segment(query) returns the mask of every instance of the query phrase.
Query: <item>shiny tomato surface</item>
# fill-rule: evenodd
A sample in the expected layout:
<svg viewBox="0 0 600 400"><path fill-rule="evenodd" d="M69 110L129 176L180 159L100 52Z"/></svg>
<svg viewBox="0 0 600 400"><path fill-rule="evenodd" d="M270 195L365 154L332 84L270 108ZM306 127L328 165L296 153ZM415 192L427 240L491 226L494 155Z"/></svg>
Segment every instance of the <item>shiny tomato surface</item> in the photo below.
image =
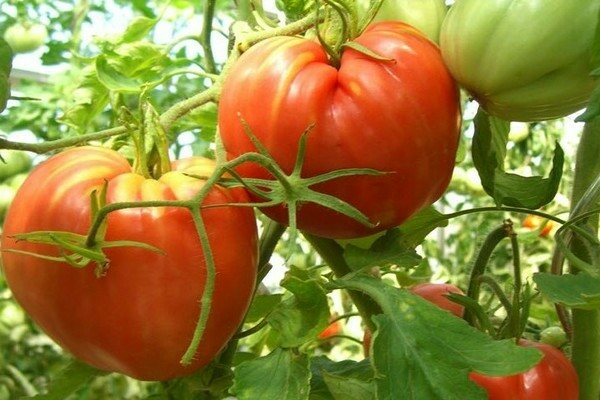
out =
<svg viewBox="0 0 600 400"><path fill-rule="evenodd" d="M255 284L257 257L257 229L253 212L250 208L221 206L201 211L216 264L216 281L206 330L191 365L183 367L179 361L189 345L203 305L200 301L205 287L207 273L205 258L189 209L170 207L139 207L112 212L107 219L105 241L127 240L141 242L154 246L163 252L128 246L103 249L110 263L104 274L99 276L93 262L80 269L61 262L51 261L28 255L3 251L2 256L5 278L16 299L30 316L52 339L77 358L99 369L118 372L143 380L163 380L188 374L205 365L217 355L238 328L249 305ZM109 149L93 147L80 147L61 152L37 166L20 188L7 215L2 238L2 250L17 250L52 256L60 255L56 247L14 240L11 235L39 231L64 231L86 234L90 226L90 194L107 183L107 203L150 200L189 200L203 187L204 181L183 174L210 175L214 167L212 160L193 158L173 162L173 170L156 179L149 179L135 173L122 155ZM208 205L244 202L248 200L245 191L214 187L203 204Z"/></svg>
<svg viewBox="0 0 600 400"><path fill-rule="evenodd" d="M470 375L471 379L484 388L487 392L490 400L578 400L579 394L578 377L574 368L570 361L561 351L550 345L525 340L521 340L520 345L538 348L543 354L542 360L535 366L524 373L503 377L492 377L474 373Z"/></svg>
<svg viewBox="0 0 600 400"><path fill-rule="evenodd" d="M399 225L413 214L436 201L446 189L453 170L459 137L460 111L458 89L443 62L438 47L415 28L400 22L374 23L354 41L380 57L375 57L348 47L343 51L339 67L332 65L323 47L316 41L298 37L273 37L252 47L240 57L225 80L219 105L219 126L222 140L229 159L257 150L250 140L243 121L286 174L292 172L297 156L301 134L310 127L302 172L302 177L312 177L347 168L369 168L385 173L379 176L354 175L316 184L311 189L342 199L366 215L374 227L368 227L339 213L312 203L301 203L296 220L300 229L319 236L339 239L364 236ZM273 179L270 173L256 163L245 163L236 170L242 177ZM263 209L265 214L281 223L288 223L288 208L283 205Z"/></svg>

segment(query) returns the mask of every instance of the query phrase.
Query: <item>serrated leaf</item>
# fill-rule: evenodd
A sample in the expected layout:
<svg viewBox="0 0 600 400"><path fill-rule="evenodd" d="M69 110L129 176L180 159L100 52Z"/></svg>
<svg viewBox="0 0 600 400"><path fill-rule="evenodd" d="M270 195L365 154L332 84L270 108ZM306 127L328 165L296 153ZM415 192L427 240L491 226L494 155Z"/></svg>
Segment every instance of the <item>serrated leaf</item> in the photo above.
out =
<svg viewBox="0 0 600 400"><path fill-rule="evenodd" d="M141 40L147 36L152 29L157 25L158 19L154 18L140 17L135 17L126 29L119 41L119 43L128 43Z"/></svg>
<svg viewBox="0 0 600 400"><path fill-rule="evenodd" d="M546 273L537 273L532 277L538 289L549 301L563 305L567 307L574 308L591 310L600 308L600 278L584 273L563 275L560 276Z"/></svg>
<svg viewBox="0 0 600 400"><path fill-rule="evenodd" d="M51 379L47 392L47 394L34 396L35 399L40 400L63 400L67 398L81 387L86 384L92 379L98 376L102 376L107 374L107 372L101 371L80 362L73 361L60 371L58 375Z"/></svg>
<svg viewBox="0 0 600 400"><path fill-rule="evenodd" d="M278 348L266 356L242 363L236 368L234 382L232 389L238 400L274 399L281 400L308 400L309 396L310 371L308 367L308 358L304 355L296 355L290 350Z"/></svg>
<svg viewBox="0 0 600 400"><path fill-rule="evenodd" d="M497 118L488 116L481 108L474 119L475 133L473 141L473 160L480 177L483 188L495 201L498 206L503 205L533 209L537 209L547 204L555 197L561 180L564 161L564 153L558 142L555 149L552 168L547 178L536 176L527 177L505 172L503 164L506 153L506 146L508 135L508 123Z"/></svg>
<svg viewBox="0 0 600 400"><path fill-rule="evenodd" d="M344 257L350 268L355 271L376 266L384 267L391 265L398 265L404 267L410 267L418 264L421 259L416 252L413 247L409 246L404 242L402 233L397 228L386 232L384 236L380 237L373 243L369 249L366 249L350 244L345 248Z"/></svg>
<svg viewBox="0 0 600 400"><path fill-rule="evenodd" d="M329 308L326 294L320 283L314 278L310 276L307 271L293 266L280 284L293 294L283 300L272 312L267 319L272 328L279 333L279 346L284 347L297 347L316 337L329 323Z"/></svg>
<svg viewBox="0 0 600 400"><path fill-rule="evenodd" d="M81 80L76 89L72 92L71 97L73 103L66 109L64 114L58 118L58 121L72 127L80 133L86 133L90 124L105 108L109 102L109 92L104 85L99 82L94 69L90 68L83 72Z"/></svg>
<svg viewBox="0 0 600 400"><path fill-rule="evenodd" d="M369 400L374 398L373 370L368 359L365 359L359 362L351 360L334 361L324 356L310 358L311 376L311 385L310 400L350 400L354 399L359 400ZM359 393L361 397L355 396Z"/></svg>
<svg viewBox="0 0 600 400"><path fill-rule="evenodd" d="M469 372L474 371L486 375L501 376L524 372L541 360L541 353L535 349L519 347L511 340L496 341L445 311L405 289L399 289L364 274L336 282L343 288L363 291L374 299L385 313L373 317L377 329L373 336L371 350L372 364L375 370L377 399L433 399L456 400L486 400L486 392L469 379Z"/></svg>
<svg viewBox="0 0 600 400"><path fill-rule="evenodd" d="M143 84L143 82L137 79L130 78L122 74L116 69L110 65L106 57L102 55L96 59L95 67L96 65L96 72L98 80L108 89L123 93L136 93L140 91Z"/></svg>

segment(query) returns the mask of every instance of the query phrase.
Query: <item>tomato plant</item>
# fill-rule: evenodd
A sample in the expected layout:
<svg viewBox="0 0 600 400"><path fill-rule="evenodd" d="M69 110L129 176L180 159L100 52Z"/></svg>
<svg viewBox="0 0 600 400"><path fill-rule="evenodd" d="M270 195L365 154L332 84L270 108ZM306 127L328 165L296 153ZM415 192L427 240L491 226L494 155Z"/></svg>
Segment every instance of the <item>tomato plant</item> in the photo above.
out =
<svg viewBox="0 0 600 400"><path fill-rule="evenodd" d="M471 373L471 379L486 389L490 400L528 400L533 399L556 400L579 400L578 378L573 366L567 357L559 350L549 345L525 340L521 340L520 345L537 348L543 352L543 359L533 368L521 374L503 377L491 377L475 373Z"/></svg>
<svg viewBox="0 0 600 400"><path fill-rule="evenodd" d="M465 310L463 306L448 299L446 295L450 293L454 293L464 295L464 292L459 288L454 285L447 283L421 283L410 288L411 292L431 302L441 308L450 312L460 318Z"/></svg>
<svg viewBox="0 0 600 400"><path fill-rule="evenodd" d="M552 343L567 351L576 370L579 389L581 400L598 400L600 393L600 287L597 230L600 164L600 91L597 80L600 55L599 2L498 0L490 2L427 0L339 0L139 1L11 0L1 5L0 35L21 21L42 21L51 33L35 53L16 57L4 39L0 39L0 148L51 159L35 168L13 202L12 194L24 175L0 171L0 211L11 202L2 242L6 272L0 275L0 399L38 396L78 400L95 398L256 399L407 399L481 400L496 394L496 386L481 386L469 377L474 370L482 381L535 381L543 354L532 345L518 346L515 337ZM528 214L544 215L561 227L543 240L522 224ZM457 306L442 295L429 295L440 286L413 283L448 281L466 289ZM332 314L343 316L343 334L336 334ZM588 105L585 114L546 121ZM380 5L378 19L402 21L367 24ZM441 22L441 47L435 46ZM167 172L168 157L177 160Z"/></svg>
<svg viewBox="0 0 600 400"><path fill-rule="evenodd" d="M4 34L4 38L15 53L28 53L37 50L47 40L48 34L46 27L44 25L37 23L17 23L7 28Z"/></svg>
<svg viewBox="0 0 600 400"><path fill-rule="evenodd" d="M60 256L62 252L46 244L15 240L14 235L40 231L68 232L86 234L91 222L90 196L93 191L100 191L106 181L106 203L152 200L190 200L202 187L203 181L185 174L209 175L214 167L212 161L200 158L189 158L174 162L171 171L154 180L135 173L124 157L117 152L103 148L81 147L59 153L35 168L19 190L7 215L2 239L4 275L16 299L37 324L53 339L76 357L100 369L119 372L144 380L162 380L188 374L210 362L237 330L248 307L255 286L257 255L257 239L256 224L252 210L224 205L248 201L244 191L213 188L203 204L220 206L201 211L215 262L216 274L212 303L205 331L195 357L189 366L180 365L180 360L192 338L201 308L200 301L207 279L206 262L190 211L184 208L168 207L148 207L124 209L108 214L104 241L133 240L157 247L159 251L127 246L104 249L109 262L100 272L92 266L81 268L23 253L27 252L50 257Z"/></svg>
<svg viewBox="0 0 600 400"><path fill-rule="evenodd" d="M582 4L568 0L553 1L503 0L482 3L476 0L457 0L450 10L442 25L440 36L440 45L445 62L455 78L478 102L489 113L509 121L522 121L545 120L566 116L585 107L597 83L590 75L594 67L591 56L600 5L600 1L589 1Z"/></svg>
<svg viewBox="0 0 600 400"><path fill-rule="evenodd" d="M442 61L438 48L412 27L398 22L386 22L371 25L355 42L377 54L378 59L351 48L343 51L339 68L332 66L323 47L314 41L295 37L275 37L255 45L242 55L225 80L219 106L219 125L223 143L229 158L256 151L241 120L245 120L248 127L284 171L291 173L295 163L301 134L309 128L302 172L302 177L311 177L347 168L369 168L385 173L380 176L359 175L339 178L314 185L314 190L336 197L350 204L365 214L375 227L367 227L347 217L316 204L302 204L297 213L298 228L316 235L333 238L359 237L398 225L419 210L437 200L446 188L452 174L458 142L460 113L457 89ZM256 163L248 163L237 168L237 172L244 178L269 178L267 171ZM282 224L287 222L287 208L278 206L262 209L264 213Z"/></svg>

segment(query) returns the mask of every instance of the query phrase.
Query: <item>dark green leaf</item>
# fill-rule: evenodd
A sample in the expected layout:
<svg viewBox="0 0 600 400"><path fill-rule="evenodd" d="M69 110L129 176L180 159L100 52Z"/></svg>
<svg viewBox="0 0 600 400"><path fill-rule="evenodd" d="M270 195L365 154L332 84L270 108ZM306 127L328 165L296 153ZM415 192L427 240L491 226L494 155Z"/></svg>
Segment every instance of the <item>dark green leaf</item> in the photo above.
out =
<svg viewBox="0 0 600 400"><path fill-rule="evenodd" d="M280 294L273 294L269 295L259 295L254 298L250 308L245 318L245 322L250 323L257 322L268 315L281 301L282 295Z"/></svg>
<svg viewBox="0 0 600 400"><path fill-rule="evenodd" d="M537 273L532 277L540 292L549 300L554 303L558 303L567 307L590 310L600 308L600 278L591 276L585 273L581 273L574 275L561 275L561 276L545 273Z"/></svg>
<svg viewBox="0 0 600 400"><path fill-rule="evenodd" d="M311 400L368 400L374 398L373 371L368 359L365 359L360 362L346 360L335 362L324 356L320 356L311 359L311 391L310 396Z"/></svg>
<svg viewBox="0 0 600 400"><path fill-rule="evenodd" d="M553 165L548 178L537 176L526 177L504 171L504 159L506 155L506 146L509 127L508 123L497 118L488 116L481 108L474 119L475 127L475 135L473 141L473 160L479 174L483 188L495 201L498 206L503 205L533 209L539 208L550 202L556 195L561 178L564 160L564 152L557 142L553 160Z"/></svg>
<svg viewBox="0 0 600 400"><path fill-rule="evenodd" d="M371 360L375 370L377 399L414 399L481 400L486 398L485 391L469 379L469 373L473 371L483 374L497 376L515 374L529 369L540 360L541 354L536 349L519 347L511 340L497 341L471 327L462 320L404 289L397 288L365 275L358 275L350 279L338 281L340 287L364 292L373 298L381 307L384 313L373 317L377 329L373 335Z"/></svg>
<svg viewBox="0 0 600 400"><path fill-rule="evenodd" d="M297 347L317 336L329 323L330 313L326 294L319 281L309 275L308 271L292 267L283 280L280 285L293 294L283 300L273 311L267 319L272 328L279 332L279 346L284 347Z"/></svg>
<svg viewBox="0 0 600 400"><path fill-rule="evenodd" d="M412 247L407 245L403 239L403 236L400 230L394 229L386 232L384 236L380 237L373 243L369 249L364 249L360 247L349 244L345 249L344 256L350 268L355 271L376 266L384 267L391 265L397 265L405 267L409 267L419 264L420 258Z"/></svg>
<svg viewBox="0 0 600 400"><path fill-rule="evenodd" d="M292 351L278 348L268 355L254 360L241 363L235 370L234 384L232 389L238 400L270 399L285 400L307 400L309 395L310 371L308 367L308 358L304 355L295 355Z"/></svg>
<svg viewBox="0 0 600 400"><path fill-rule="evenodd" d="M47 394L34 396L35 399L42 400L63 400L94 378L98 376L106 375L106 372L98 370L87 365L76 361L73 361L64 368L59 373L50 383Z"/></svg>
<svg viewBox="0 0 600 400"><path fill-rule="evenodd" d="M0 37L0 112L2 112L6 107L8 99L10 96L10 82L9 78L12 67L12 60L13 56L11 48L5 40Z"/></svg>
<svg viewBox="0 0 600 400"><path fill-rule="evenodd" d="M12 68L13 52L9 44L0 36L0 72L8 76L9 76Z"/></svg>

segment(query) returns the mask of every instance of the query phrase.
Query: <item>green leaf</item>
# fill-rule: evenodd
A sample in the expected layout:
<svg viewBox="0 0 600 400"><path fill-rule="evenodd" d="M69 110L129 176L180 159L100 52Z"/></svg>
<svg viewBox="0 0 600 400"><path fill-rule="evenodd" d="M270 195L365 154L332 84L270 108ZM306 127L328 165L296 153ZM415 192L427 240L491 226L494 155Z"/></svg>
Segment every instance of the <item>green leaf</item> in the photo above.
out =
<svg viewBox="0 0 600 400"><path fill-rule="evenodd" d="M142 81L128 77L120 73L117 69L110 65L107 59L103 54L96 59L96 71L98 80L108 89L124 93L136 93L141 91Z"/></svg>
<svg viewBox="0 0 600 400"><path fill-rule="evenodd" d="M311 370L312 374L311 383L311 391L310 396L311 400L368 400L375 399L375 388L373 380L373 370L367 358L359 362L350 360L346 360L335 362L324 356L311 358Z"/></svg>
<svg viewBox="0 0 600 400"><path fill-rule="evenodd" d="M458 318L404 289L397 288L365 275L358 275L352 278L336 281L342 288L361 291L372 297L385 313L372 317L377 329L373 335L371 361L375 370L377 399L414 399L481 400L486 398L485 391L469 379L469 372L474 371L486 375L499 376L510 375L528 370L541 359L541 353L535 349L519 347L511 340L496 341Z"/></svg>
<svg viewBox="0 0 600 400"><path fill-rule="evenodd" d="M399 228L403 235L404 240L409 246L416 247L422 243L427 235L437 228L447 226L447 221L446 217L432 206L430 206L420 211L414 215L407 221L402 224Z"/></svg>
<svg viewBox="0 0 600 400"><path fill-rule="evenodd" d="M93 121L105 108L109 102L109 93L105 86L101 84L96 75L96 71L92 68L88 68L82 72L82 77L80 82L76 89L70 94L73 102L58 119L58 121L72 127L80 133L86 133Z"/></svg>
<svg viewBox="0 0 600 400"><path fill-rule="evenodd" d="M80 362L73 361L60 371L58 375L50 381L47 394L34 396L35 399L42 400L64 400L74 393L81 387L86 384L92 379L98 376L106 375L108 373L106 372L98 370Z"/></svg>
<svg viewBox="0 0 600 400"><path fill-rule="evenodd" d="M277 348L273 352L266 356L242 363L236 368L234 382L232 389L238 400L274 399L283 400L307 400L309 393L310 371L308 367L308 358L304 355L296 355L290 350Z"/></svg>
<svg viewBox="0 0 600 400"><path fill-rule="evenodd" d="M552 201L556 194L561 180L564 161L564 152L557 142L553 160L553 165L548 178L537 176L528 177L510 173L504 171L504 159L506 155L506 144L508 139L509 123L496 118L488 116L481 108L474 119L475 127L475 133L473 141L473 160L479 174L483 188L495 201L498 206L503 205L533 209L537 209Z"/></svg>
<svg viewBox="0 0 600 400"><path fill-rule="evenodd" d="M407 245L404 240L402 233L397 228L386 232L385 236L379 237L368 250L351 244L347 245L344 252L344 257L350 268L355 271L376 266L384 267L391 265L398 265L404 267L410 267L418 264L421 258L415 251L413 247Z"/></svg>
<svg viewBox="0 0 600 400"><path fill-rule="evenodd" d="M272 294L268 295L261 295L255 296L248 312L245 319L245 323L254 323L259 321L264 318L281 302L282 296L281 294Z"/></svg>
<svg viewBox="0 0 600 400"><path fill-rule="evenodd" d="M134 18L125 31L119 41L119 43L128 43L137 41L141 40L146 37L149 33L156 25L159 20L155 18L139 17Z"/></svg>
<svg viewBox="0 0 600 400"><path fill-rule="evenodd" d="M563 275L560 276L546 273L537 273L532 277L539 290L549 301L563 305L567 307L591 310L600 308L600 278L584 273Z"/></svg>
<svg viewBox="0 0 600 400"><path fill-rule="evenodd" d="M329 323L329 310L327 296L319 281L315 278L311 277L307 271L293 266L281 282L281 286L293 294L283 300L273 311L267 319L272 328L279 332L279 346L284 347L297 347L316 337Z"/></svg>
<svg viewBox="0 0 600 400"><path fill-rule="evenodd" d="M9 78L11 73L13 56L12 49L4 39L0 37L0 112L2 112L6 107L8 99L10 96L10 82Z"/></svg>

